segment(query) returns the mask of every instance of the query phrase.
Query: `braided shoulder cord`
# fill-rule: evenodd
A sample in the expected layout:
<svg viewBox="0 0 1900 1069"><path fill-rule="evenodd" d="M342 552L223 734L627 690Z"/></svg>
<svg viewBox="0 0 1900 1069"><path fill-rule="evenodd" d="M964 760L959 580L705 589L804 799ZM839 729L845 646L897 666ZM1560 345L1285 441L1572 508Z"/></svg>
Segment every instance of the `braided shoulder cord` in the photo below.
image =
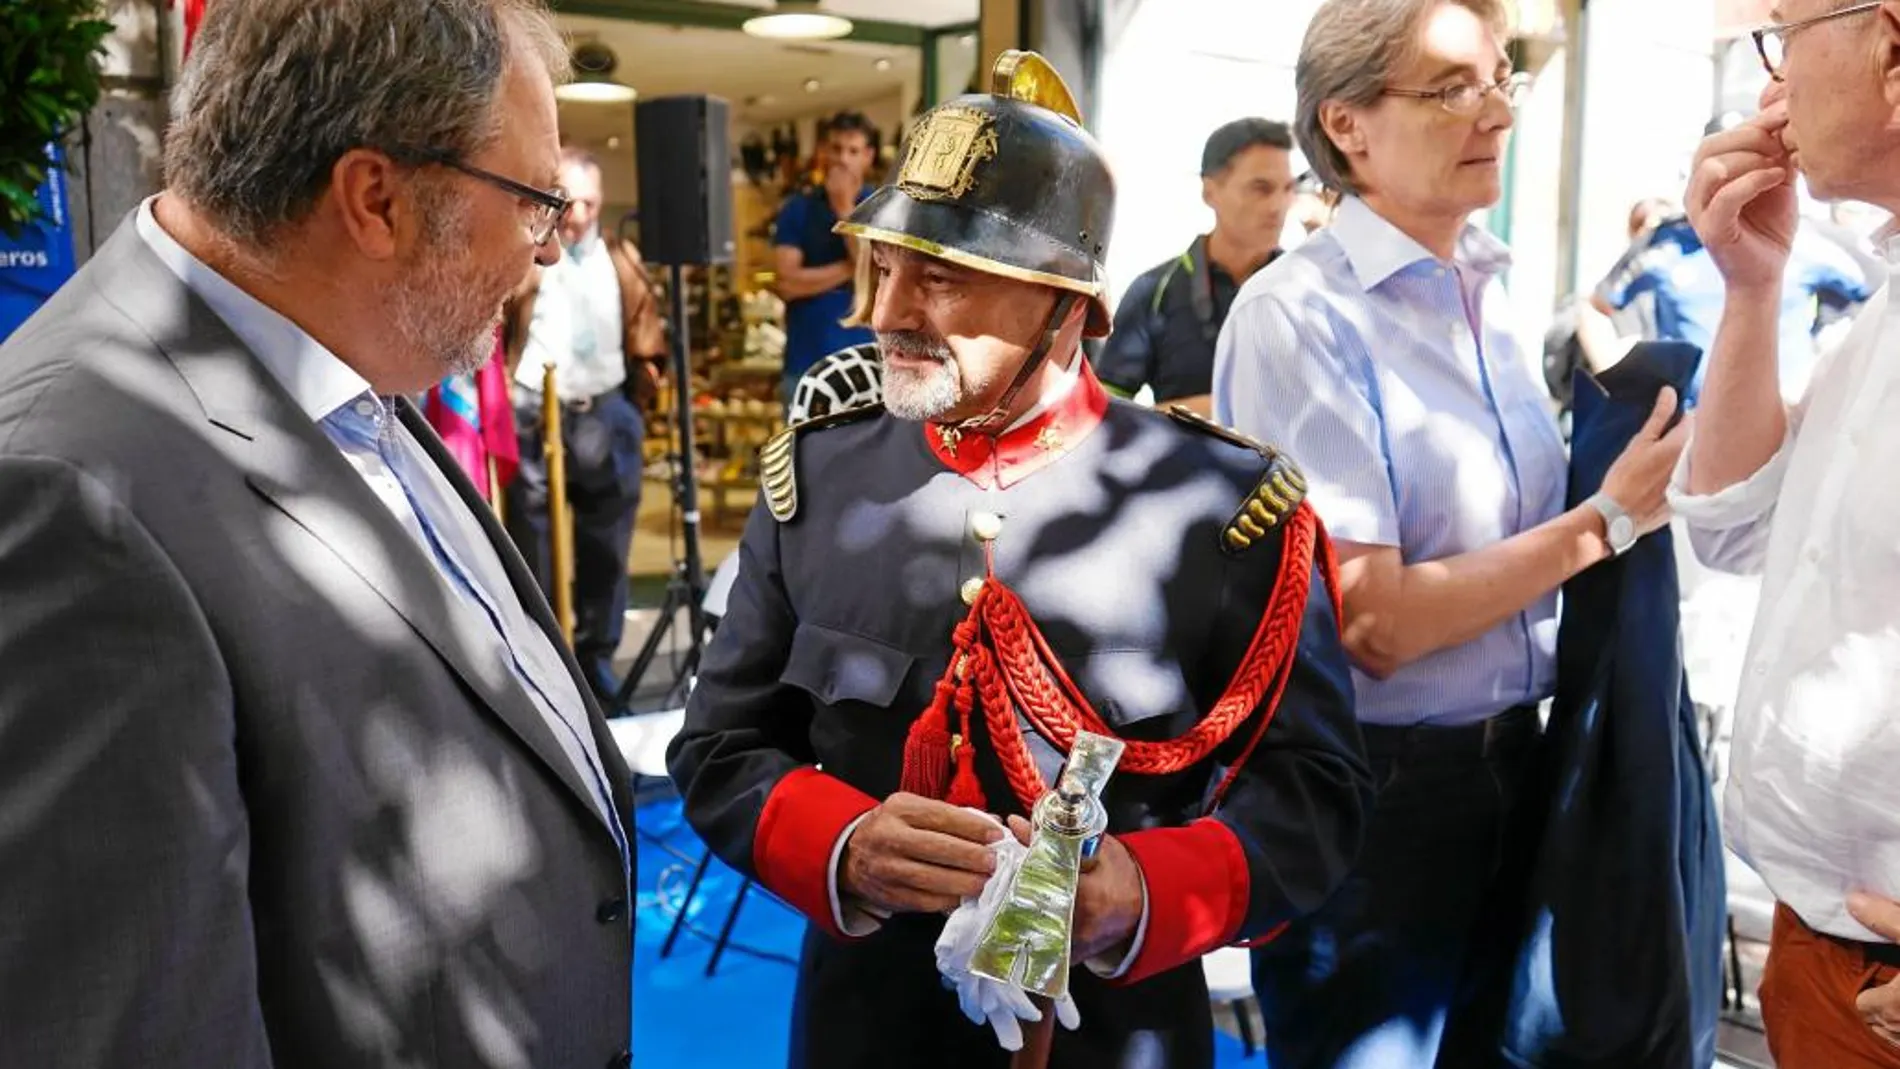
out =
<svg viewBox="0 0 1900 1069"><path fill-rule="evenodd" d="M904 788L942 799L949 792L957 804L984 804L974 776L973 706L979 706L990 740L1013 793L1027 812L1046 789L1017 717L1019 708L1034 730L1066 754L1079 730L1114 736L1064 669L1017 595L992 575L956 631L951 664L938 684L932 705L912 728L905 753ZM1273 593L1240 665L1213 709L1182 736L1166 741L1128 741L1120 768L1137 774L1166 775L1193 767L1230 739L1258 709L1260 713L1244 747L1211 796L1207 809L1217 806L1265 734L1289 681L1316 558L1336 614L1341 602L1334 551L1310 506L1303 503L1287 521L1285 541ZM953 708L962 729L953 741L948 729ZM953 745L956 789L949 789Z"/></svg>

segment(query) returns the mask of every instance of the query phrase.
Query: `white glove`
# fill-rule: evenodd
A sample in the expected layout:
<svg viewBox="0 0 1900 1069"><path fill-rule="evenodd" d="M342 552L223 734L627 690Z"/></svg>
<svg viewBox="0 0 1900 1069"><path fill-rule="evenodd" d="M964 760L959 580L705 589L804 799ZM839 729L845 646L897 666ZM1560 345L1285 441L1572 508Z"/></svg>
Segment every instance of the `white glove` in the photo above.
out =
<svg viewBox="0 0 1900 1069"><path fill-rule="evenodd" d="M1023 1044L1022 1021L1037 1022L1042 1017L1025 990L1015 983L996 981L971 972L970 963L978 943L994 914L1005 902L1011 880L1028 850L1011 834L1007 834L991 846L996 859L995 868L978 898L966 898L950 916L935 946L936 961L947 986L956 991L963 1014L975 1024L989 1023L1004 1050L1019 1051ZM1079 1027L1081 1016L1071 997L1067 994L1055 1003L1058 1022L1071 1031Z"/></svg>

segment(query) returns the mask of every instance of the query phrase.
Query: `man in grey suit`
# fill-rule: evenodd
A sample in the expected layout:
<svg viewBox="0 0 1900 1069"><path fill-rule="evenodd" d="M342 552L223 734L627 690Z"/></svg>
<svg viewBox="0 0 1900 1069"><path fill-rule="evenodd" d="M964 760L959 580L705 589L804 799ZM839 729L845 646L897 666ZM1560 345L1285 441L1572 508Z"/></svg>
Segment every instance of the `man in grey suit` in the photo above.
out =
<svg viewBox="0 0 1900 1069"><path fill-rule="evenodd" d="M592 1069L630 1060L630 808L627 777L584 680L511 543L405 397L488 357L502 300L540 256L564 211L552 80L566 71L562 41L538 0L252 0L212 5L174 99L165 191L139 207L89 264L0 350L0 1067Z"/></svg>

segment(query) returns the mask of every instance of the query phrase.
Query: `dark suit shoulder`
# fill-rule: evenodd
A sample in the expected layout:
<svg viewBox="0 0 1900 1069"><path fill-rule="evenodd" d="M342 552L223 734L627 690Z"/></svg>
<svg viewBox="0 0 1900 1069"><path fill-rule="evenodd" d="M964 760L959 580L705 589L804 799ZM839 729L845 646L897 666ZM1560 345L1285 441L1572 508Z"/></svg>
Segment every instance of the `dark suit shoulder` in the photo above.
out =
<svg viewBox="0 0 1900 1069"><path fill-rule="evenodd" d="M1225 553L1240 555L1266 539L1288 519L1304 500L1307 484L1295 461L1276 447L1201 416L1181 406L1168 406L1165 410L1145 412L1145 421L1171 440L1173 449L1190 454L1199 465L1226 473L1234 483L1236 500L1233 513L1222 528L1221 547Z"/></svg>
<svg viewBox="0 0 1900 1069"><path fill-rule="evenodd" d="M761 449L759 455L761 484L768 507L775 519L782 523L791 521L797 513L800 459L800 440L820 435L826 431L866 421L885 413L880 402L842 410L790 425L776 433Z"/></svg>

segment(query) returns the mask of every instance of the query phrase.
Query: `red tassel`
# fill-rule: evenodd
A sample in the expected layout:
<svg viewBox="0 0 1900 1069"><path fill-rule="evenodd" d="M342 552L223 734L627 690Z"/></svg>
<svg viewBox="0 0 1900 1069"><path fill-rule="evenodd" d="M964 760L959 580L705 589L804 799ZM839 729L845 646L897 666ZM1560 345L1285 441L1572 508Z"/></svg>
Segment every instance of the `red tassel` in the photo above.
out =
<svg viewBox="0 0 1900 1069"><path fill-rule="evenodd" d="M937 683L931 704L912 725L905 741L899 790L932 799L944 799L950 784L951 740L948 728L948 709L955 684L955 672L958 661L953 660L952 666Z"/></svg>
<svg viewBox="0 0 1900 1069"><path fill-rule="evenodd" d="M958 683L955 700L959 716L960 732L959 741L954 754L956 769L947 800L952 805L987 810L987 802L975 772L975 749L972 737L972 710L974 698L974 686L965 673Z"/></svg>
<svg viewBox="0 0 1900 1069"><path fill-rule="evenodd" d="M947 802L956 806L987 810L987 801L975 772L975 749L969 742L965 741L956 751L956 772L948 794Z"/></svg>
<svg viewBox="0 0 1900 1069"><path fill-rule="evenodd" d="M920 720L912 729L905 743L900 789L905 792L933 799L943 799L947 792L951 751L949 734L940 727L932 728Z"/></svg>

